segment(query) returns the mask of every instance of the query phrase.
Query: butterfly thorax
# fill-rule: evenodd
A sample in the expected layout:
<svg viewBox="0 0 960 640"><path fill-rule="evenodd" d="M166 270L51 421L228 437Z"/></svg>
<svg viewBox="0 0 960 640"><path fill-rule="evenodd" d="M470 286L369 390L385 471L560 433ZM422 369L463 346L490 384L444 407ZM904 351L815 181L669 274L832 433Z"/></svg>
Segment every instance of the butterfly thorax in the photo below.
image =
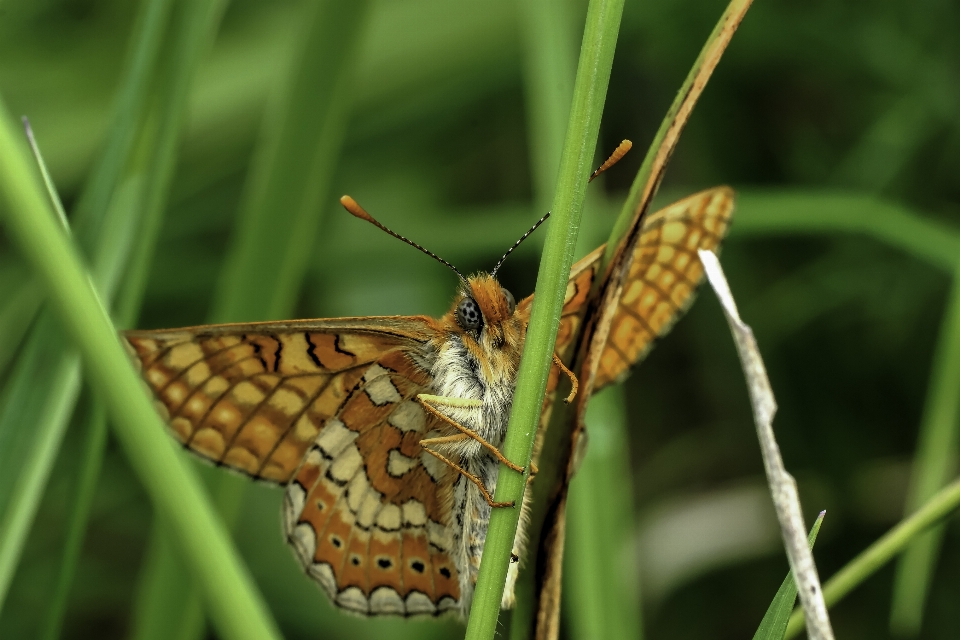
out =
<svg viewBox="0 0 960 640"><path fill-rule="evenodd" d="M449 417L477 434L498 449L502 444L511 409L516 378L528 317L527 307L518 312L512 296L489 274L471 277L458 295L450 312L439 321L444 331L430 346L435 351L432 366L434 392L437 396L480 401L478 406L451 407L443 412ZM468 612L490 514L490 507L475 485L462 476L455 481L452 514L455 540L453 558L460 575L461 608ZM444 447L465 469L479 478L490 491L494 490L500 463L474 439L465 438Z"/></svg>
<svg viewBox="0 0 960 640"><path fill-rule="evenodd" d="M432 364L433 385L436 394L445 397L480 401L481 406L467 407L452 407L445 411L449 417L467 427L495 446L502 441L512 399L514 385L528 319L523 311L517 313L511 296L490 275L473 276L459 293L450 312L440 319L441 330L428 347L433 353ZM480 445L474 440L467 440L456 450L459 455L472 458L479 454Z"/></svg>

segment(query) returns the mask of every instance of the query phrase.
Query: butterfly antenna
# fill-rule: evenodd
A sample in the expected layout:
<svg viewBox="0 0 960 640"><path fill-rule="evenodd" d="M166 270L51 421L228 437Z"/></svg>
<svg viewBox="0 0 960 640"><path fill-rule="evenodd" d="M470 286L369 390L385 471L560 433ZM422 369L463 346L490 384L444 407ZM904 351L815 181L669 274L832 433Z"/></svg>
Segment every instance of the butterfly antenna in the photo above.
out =
<svg viewBox="0 0 960 640"><path fill-rule="evenodd" d="M374 218L361 207L353 198L348 195L344 195L340 200L341 203L348 212L356 217L369 222L390 235L410 245L453 270L458 276L465 284L467 280L455 266L420 245L397 233L389 229Z"/></svg>
<svg viewBox="0 0 960 640"><path fill-rule="evenodd" d="M588 180L590 182L602 173L616 164L632 147L632 141L624 139L617 147L606 161L602 163L600 167L593 172Z"/></svg>
<svg viewBox="0 0 960 640"><path fill-rule="evenodd" d="M495 275L508 256L550 216L550 212L548 212L540 219L508 249L498 262L490 273L491 277Z"/></svg>

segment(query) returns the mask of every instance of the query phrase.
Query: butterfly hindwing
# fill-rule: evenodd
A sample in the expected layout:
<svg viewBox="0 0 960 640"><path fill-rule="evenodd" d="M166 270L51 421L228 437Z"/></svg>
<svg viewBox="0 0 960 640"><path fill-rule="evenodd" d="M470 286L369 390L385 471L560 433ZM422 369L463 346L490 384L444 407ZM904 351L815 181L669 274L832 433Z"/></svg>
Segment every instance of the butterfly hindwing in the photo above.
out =
<svg viewBox="0 0 960 640"><path fill-rule="evenodd" d="M453 540L448 526L452 483L450 469L422 452L418 442L437 425L414 399L429 381L405 350L395 350L368 366L360 382L345 400L339 412L328 421L287 490L284 509L285 528L303 566L339 606L361 614L434 615L456 607L459 598L457 573L449 557Z"/></svg>

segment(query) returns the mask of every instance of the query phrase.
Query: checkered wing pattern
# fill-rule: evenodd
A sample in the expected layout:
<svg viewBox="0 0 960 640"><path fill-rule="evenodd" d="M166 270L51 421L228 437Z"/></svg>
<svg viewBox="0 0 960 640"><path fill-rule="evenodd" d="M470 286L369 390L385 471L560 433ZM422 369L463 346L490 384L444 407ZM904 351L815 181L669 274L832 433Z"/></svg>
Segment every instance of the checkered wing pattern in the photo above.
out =
<svg viewBox="0 0 960 640"><path fill-rule="evenodd" d="M437 614L456 607L459 598L458 575L449 557L451 542L449 519L452 480L450 469L422 452L418 442L436 425L414 398L429 389L431 380L422 358L424 344L432 335L432 319L397 317L210 326L175 331L131 332L125 334L159 407L180 443L204 458L252 476L286 485L283 518L287 537L303 567L340 607L362 614Z"/></svg>

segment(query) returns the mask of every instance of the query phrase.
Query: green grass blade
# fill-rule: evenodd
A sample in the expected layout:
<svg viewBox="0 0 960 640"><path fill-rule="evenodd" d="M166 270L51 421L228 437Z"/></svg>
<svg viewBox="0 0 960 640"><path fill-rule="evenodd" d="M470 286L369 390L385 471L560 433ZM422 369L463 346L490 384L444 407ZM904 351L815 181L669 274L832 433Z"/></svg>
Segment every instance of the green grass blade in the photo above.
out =
<svg viewBox="0 0 960 640"><path fill-rule="evenodd" d="M960 508L960 480L956 480L942 489L920 508L897 525L846 565L824 584L824 598L828 606L836 604L855 588L877 571L932 526L936 525ZM802 611L795 610L790 618L785 638L793 638L803 630L805 623Z"/></svg>
<svg viewBox="0 0 960 640"><path fill-rule="evenodd" d="M56 640L60 635L71 587L76 573L88 520L95 493L107 440L107 419L105 406L102 401L96 399L86 424L84 442L78 479L75 490L70 499L71 508L67 525L67 532L59 566L59 571L56 584L50 598L50 604L43 625L43 631L40 637L44 640Z"/></svg>
<svg viewBox="0 0 960 640"><path fill-rule="evenodd" d="M504 456L525 465L529 463L555 344L559 318L576 241L585 192L592 165L623 7L623 0L591 0L588 8L568 126L562 153L556 192L551 210L553 214L540 264L534 301L520 366L512 411L503 447ZM487 640L495 635L505 577L519 518L519 508L527 476L515 473L502 465L494 496L497 501L516 501L516 508L494 510L491 517L466 635L467 640Z"/></svg>
<svg viewBox="0 0 960 640"><path fill-rule="evenodd" d="M564 599L566 619L570 622L571 636L577 638L603 638L613 640L641 640L643 636L638 572L634 556L634 507L629 479L632 478L626 410L622 386L614 386L592 397L586 420L590 435L586 455L570 486L567 508L567 533L564 574Z"/></svg>
<svg viewBox="0 0 960 640"><path fill-rule="evenodd" d="M572 3L566 1L558 3L547 0L525 0L521 5L521 25L524 42L523 57L524 98L527 116L535 206L537 211L546 211L554 194L563 141L568 120L576 68L576 40L577 22ZM535 566L535 545L528 545L527 557L515 588L516 602L512 618L516 623L511 625L511 637L521 640L527 637L531 620L535 615L535 572L528 568ZM474 237L489 238L491 230L500 227L491 217L483 216L485 230ZM432 246L427 239L422 239L426 246Z"/></svg>
<svg viewBox="0 0 960 640"><path fill-rule="evenodd" d="M103 394L118 438L155 505L170 519L181 547L196 572L220 635L230 639L279 637L276 627L196 478L179 455L144 390L76 250L58 227L29 168L29 156L5 113L0 121L0 188L7 231L26 259L32 264L47 285L50 298L70 338L77 343L94 387Z"/></svg>
<svg viewBox="0 0 960 640"><path fill-rule="evenodd" d="M25 132L30 148L40 172L49 197L52 205L65 231L71 233L70 226L62 203L54 183L38 146L31 126L27 117L23 115L22 120Z"/></svg>
<svg viewBox="0 0 960 640"><path fill-rule="evenodd" d="M0 605L22 548L22 541L35 514L75 401L80 379L79 359L67 349L60 325L49 312L43 312L33 327L10 380L8 398L0 418L0 530L9 533L0 537L0 565ZM153 58L148 44L163 31L163 12L153 10L166 2L151 2L141 24L143 29L132 53L134 60L123 86L124 99L119 101L117 114L120 121L105 152L127 157L116 149L123 144L116 132L126 130L125 124L136 120L140 115L126 113L141 103L147 84L141 76ZM129 243L122 233L103 232L112 225L104 221L107 200L103 200L104 212L89 208L78 213L76 219L83 229L75 234L80 245L94 254L95 272L101 278L112 272L106 265L119 265ZM92 179L115 185L122 167L113 163L102 164ZM98 284L109 295L114 285L101 279ZM17 335L7 335L8 340L17 340ZM132 215L125 224L138 218Z"/></svg>
<svg viewBox="0 0 960 640"><path fill-rule="evenodd" d="M163 39L174 0L144 0L131 38L130 51L126 60L122 83L115 99L114 110L103 152L99 157L86 183L76 206L74 228L80 245L88 251L98 241L103 219L118 188L133 151L138 125L144 120L151 82L154 77Z"/></svg>
<svg viewBox="0 0 960 640"><path fill-rule="evenodd" d="M94 278L105 291L107 300L123 276L123 289L120 295L117 317L121 326L130 326L137 315L173 174L180 131L189 88L200 56L211 39L223 7L222 3L191 3L191 10L181 13L181 24L160 92L162 97L155 118L156 128L149 129L144 171L146 180L131 179L115 190L103 222L104 232L97 244L109 247L133 247L128 251L108 251L98 253L105 258L98 261ZM47 637L54 638L58 635L84 535L106 440L106 417L101 401L95 400L89 419L85 423L86 443L77 481L73 483L72 509L65 539L61 565L45 626ZM122 147L127 141L119 140L115 144ZM149 20L142 24L147 29Z"/></svg>
<svg viewBox="0 0 960 640"><path fill-rule="evenodd" d="M787 575L778 590L760 623L754 636L754 640L783 640L797 595L797 585L790 570ZM809 545L812 550L814 545L826 512L822 511L815 521L808 536Z"/></svg>
<svg viewBox="0 0 960 640"><path fill-rule="evenodd" d="M752 0L732 0L708 38L657 132L609 237L604 262L609 261L638 217L643 214L654 194L675 146L696 102ZM556 402L541 454L540 474L534 488L535 496L529 533L531 540L539 540L543 535L541 531L546 514L548 497L562 490L563 472L553 460L569 449L570 431L573 425L564 407ZM602 279L597 279L593 284L595 292L600 290ZM581 388L581 393L590 394L589 383ZM541 559L528 558L533 564L540 565ZM524 619L519 622L527 628L528 622ZM523 631L513 637L525 637ZM522 599L519 605L526 607Z"/></svg>
<svg viewBox="0 0 960 640"><path fill-rule="evenodd" d="M609 236L601 265L606 265L612 260L624 236L648 207L659 186L673 151L698 99L753 0L731 0L710 34L674 99L652 141Z"/></svg>
<svg viewBox="0 0 960 640"><path fill-rule="evenodd" d="M944 314L936 347L930 382L928 386L906 505L907 515L929 500L956 472L955 458L960 432L960 321L960 262L958 262ZM944 531L942 527L935 527L914 541L898 562L895 580L890 622L892 632L898 635L914 636L919 634L927 595L935 568Z"/></svg>
<svg viewBox="0 0 960 640"><path fill-rule="evenodd" d="M755 235L791 234L856 233L870 236L953 274L960 253L960 230L921 215L900 204L869 194L844 191L829 191L760 190L746 189L738 193L736 218L731 230L733 237L747 237Z"/></svg>

